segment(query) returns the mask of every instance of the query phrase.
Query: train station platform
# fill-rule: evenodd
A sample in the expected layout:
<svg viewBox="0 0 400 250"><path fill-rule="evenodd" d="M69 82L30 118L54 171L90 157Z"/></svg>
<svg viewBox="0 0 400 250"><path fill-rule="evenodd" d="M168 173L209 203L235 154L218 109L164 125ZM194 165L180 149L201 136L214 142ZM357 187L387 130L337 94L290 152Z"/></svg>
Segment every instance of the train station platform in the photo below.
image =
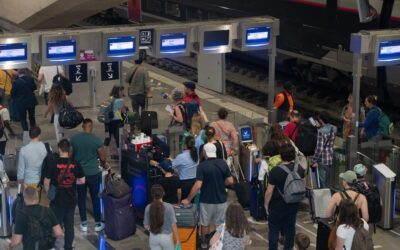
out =
<svg viewBox="0 0 400 250"><path fill-rule="evenodd" d="M75 249L84 250L98 249L111 250L118 249L122 250L129 249L140 250L149 249L148 240L148 236L143 228L138 221L136 234L121 241L113 241L109 239L102 233L94 233L94 221L89 218L89 233L84 233L80 232L79 227L80 222L78 209L76 209L75 216ZM265 109L253 105L234 97L217 94L201 87L196 90L198 94L202 99L204 109L210 120L216 119L216 111L221 107L227 108L230 112L229 119L237 126L244 123L250 119L267 119L267 113ZM170 93L173 88L183 88L181 83L184 79L151 66L146 65L150 71L150 76L152 80L153 92L153 99L149 104L149 109L158 112L159 128L166 128L170 120L164 107L171 102L160 97L162 93ZM377 233L373 237L375 245L375 249L396 249L400 242L400 219L397 215L395 219L395 228L392 230L385 230L377 229ZM310 249L315 249L317 228L310 220L308 201L304 199L300 206L299 212L297 217L296 230L306 234L311 238L311 245ZM248 211L246 211L252 230L251 238L253 244L246 249L263 250L267 249L268 243L268 227L266 222L254 222L250 217ZM38 124L42 129L42 140L50 143L54 148L56 145L55 134L53 125L49 123L49 119L43 117L45 106L42 104L37 107L36 115ZM80 111L87 117L91 118L95 121L94 133L102 139L107 136L104 131L103 124L98 123L96 117L99 110L91 108L81 108ZM22 142L20 137L15 141L9 141L7 147L7 152L13 152L15 146L21 146ZM79 127L75 129L67 130L65 136L68 138L82 129ZM20 134L22 134L19 123L13 122L12 126ZM110 161L114 171L118 171L118 161ZM5 249L3 244L7 244L7 239L0 239L0 249ZM129 61L123 64L125 73L127 68L133 66ZM229 192L229 200L236 200L236 194ZM126 98L125 106L130 107L130 99ZM16 192L16 185L14 184L11 191L14 195Z"/></svg>

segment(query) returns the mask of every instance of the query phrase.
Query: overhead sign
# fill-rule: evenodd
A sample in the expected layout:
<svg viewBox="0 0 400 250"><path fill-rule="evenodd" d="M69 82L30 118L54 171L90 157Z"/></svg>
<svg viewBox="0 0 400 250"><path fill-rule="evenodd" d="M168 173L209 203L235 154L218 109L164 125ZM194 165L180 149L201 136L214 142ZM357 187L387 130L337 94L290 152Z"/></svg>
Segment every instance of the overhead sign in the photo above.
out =
<svg viewBox="0 0 400 250"><path fill-rule="evenodd" d="M72 40L65 40L47 41L46 44L46 56L48 60L53 61L61 62L62 61L67 61L76 60L77 54L77 47L76 49L77 44L75 39L70 39Z"/></svg>
<svg viewBox="0 0 400 250"><path fill-rule="evenodd" d="M108 57L127 57L132 56L135 54L136 48L136 40L135 36L119 36L117 37L108 37L107 49L107 53Z"/></svg>
<svg viewBox="0 0 400 250"><path fill-rule="evenodd" d="M153 45L153 38L154 30L152 29L144 29L139 31L139 45L142 46L148 46Z"/></svg>
<svg viewBox="0 0 400 250"><path fill-rule="evenodd" d="M165 34L160 35L160 53L163 53L172 54L185 52L187 47L187 35L186 31L181 33L177 33Z"/></svg>
<svg viewBox="0 0 400 250"><path fill-rule="evenodd" d="M88 68L86 63L80 63L82 64L77 64L69 65L69 79L71 82L72 83L77 83L88 82Z"/></svg>
<svg viewBox="0 0 400 250"><path fill-rule="evenodd" d="M378 61L381 62L399 62L400 60L400 40L393 40L391 41L381 41L379 44L378 57Z"/></svg>
<svg viewBox="0 0 400 250"><path fill-rule="evenodd" d="M31 68L31 38L27 36L23 37L7 38L0 38L0 69L10 69L27 68Z"/></svg>
<svg viewBox="0 0 400 250"><path fill-rule="evenodd" d="M101 81L106 81L115 80L119 79L119 62L117 61L115 62L101 62Z"/></svg>
<svg viewBox="0 0 400 250"><path fill-rule="evenodd" d="M264 26L266 27L255 27L247 28L246 31L245 45L251 47L257 47L269 45L268 44L270 40L270 27Z"/></svg>

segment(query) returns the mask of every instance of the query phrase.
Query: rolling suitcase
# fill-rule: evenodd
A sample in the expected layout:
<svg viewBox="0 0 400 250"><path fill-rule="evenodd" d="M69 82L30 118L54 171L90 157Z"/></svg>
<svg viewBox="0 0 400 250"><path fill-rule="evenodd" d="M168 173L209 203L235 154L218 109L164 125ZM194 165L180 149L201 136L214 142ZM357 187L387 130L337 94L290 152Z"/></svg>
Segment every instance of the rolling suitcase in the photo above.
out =
<svg viewBox="0 0 400 250"><path fill-rule="evenodd" d="M174 205L174 209L176 218L177 219L177 223L176 223L178 227L193 228L197 223L197 212L195 206L191 205L186 206L178 205Z"/></svg>
<svg viewBox="0 0 400 250"><path fill-rule="evenodd" d="M266 212L264 205L264 197L263 186L262 188L263 183L257 180L255 181L258 183L254 183L252 186L250 196L250 214L256 221L265 220L267 219Z"/></svg>
<svg viewBox="0 0 400 250"><path fill-rule="evenodd" d="M152 132L151 134L152 129L157 129L158 127L158 121L157 112L153 111L143 111L141 114L141 126L140 124L141 131L145 133L146 135L151 136Z"/></svg>
<svg viewBox="0 0 400 250"><path fill-rule="evenodd" d="M198 237L199 233L198 230L198 226L196 226L192 228L179 228L178 226L178 233L181 243L181 250L193 250L197 249L198 243ZM174 241L176 244L176 240L174 235Z"/></svg>
<svg viewBox="0 0 400 250"><path fill-rule="evenodd" d="M15 138L14 140L14 144L15 154L9 152L9 150L7 150L7 152L3 157L3 163L4 169L10 181L17 181L17 176L18 162L19 154L21 147L17 147L17 142Z"/></svg>
<svg viewBox="0 0 400 250"><path fill-rule="evenodd" d="M328 243L329 236L333 226L333 222L331 222L327 219L321 219L319 220L318 221L317 237L316 242L316 249L319 250L329 250Z"/></svg>
<svg viewBox="0 0 400 250"><path fill-rule="evenodd" d="M321 218L326 218L326 212L327 206L331 198L331 190L328 188L320 189L320 184L318 176L319 176L318 168L313 169L310 167L308 167L308 171L309 185L307 186L309 201L311 218L314 221Z"/></svg>
<svg viewBox="0 0 400 250"><path fill-rule="evenodd" d="M135 214L135 210L132 205L132 198L131 194L126 195L121 198L115 198L111 196L103 194L103 198L104 206L105 228L105 233L107 237L113 240L120 240L125 238L136 233L136 229Z"/></svg>

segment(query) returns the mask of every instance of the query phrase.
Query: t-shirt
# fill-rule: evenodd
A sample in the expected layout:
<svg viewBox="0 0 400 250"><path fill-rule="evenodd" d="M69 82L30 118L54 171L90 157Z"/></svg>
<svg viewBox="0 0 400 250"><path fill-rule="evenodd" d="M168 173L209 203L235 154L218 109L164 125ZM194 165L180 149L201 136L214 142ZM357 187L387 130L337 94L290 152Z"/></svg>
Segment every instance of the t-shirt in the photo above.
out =
<svg viewBox="0 0 400 250"><path fill-rule="evenodd" d="M82 132L71 137L71 144L73 148L73 158L82 166L85 176L90 176L98 174L101 171L98 167L98 156L97 149L103 147L103 142L98 137L91 133Z"/></svg>
<svg viewBox="0 0 400 250"><path fill-rule="evenodd" d="M246 243L249 241L249 237L248 235L244 235L246 236L240 238L232 236L226 229L226 228L223 223L222 225L219 225L216 230L221 234L223 229L224 229L223 245L222 250L244 250L245 248Z"/></svg>
<svg viewBox="0 0 400 250"><path fill-rule="evenodd" d="M47 155L47 151L44 143L39 141L31 141L26 145L22 147L19 154L17 176L18 180L23 180L25 184L35 184L39 183L41 177L41 173L43 161Z"/></svg>
<svg viewBox="0 0 400 250"><path fill-rule="evenodd" d="M200 97L196 94L188 95L185 94L183 99L184 103L197 102L200 107L201 105L201 101Z"/></svg>
<svg viewBox="0 0 400 250"><path fill-rule="evenodd" d="M123 98L117 98L113 100L113 108L114 116L113 120L122 120L121 108L122 109L124 105L124 103Z"/></svg>
<svg viewBox="0 0 400 250"><path fill-rule="evenodd" d="M284 186L285 184L286 178L288 174L282 169L278 166L274 167L271 171L268 178L268 183L275 186L271 200L269 204L269 209L277 210L281 211L286 209L287 207L292 206L296 206L299 204L297 203L293 203L289 204L285 203L282 197L279 193L277 189L278 188L283 193ZM304 169L300 166L298 166L298 172L301 178L304 178L305 174ZM293 171L294 167L294 163L291 163L286 166L288 167L290 171Z"/></svg>
<svg viewBox="0 0 400 250"><path fill-rule="evenodd" d="M164 214L164 221L161 232L163 234L171 234L172 232L171 224L176 224L176 222L177 222L174 210L171 204L164 202L163 201L164 209L165 209ZM143 224L146 225L150 225L150 210L151 202L150 204L146 206L144 216Z"/></svg>
<svg viewBox="0 0 400 250"><path fill-rule="evenodd" d="M177 155L177 156L172 163L172 168L177 169L179 173L179 176L180 180L187 180L196 178L196 175L197 163L193 161L191 157L190 152L189 150L184 150L183 152Z"/></svg>
<svg viewBox="0 0 400 250"><path fill-rule="evenodd" d="M225 187L225 180L231 176L230 170L228 166L224 160L216 158L212 158L214 159L209 159L199 164L197 170L196 179L202 181L200 200L201 203L214 204L218 204L225 203L227 199L227 195Z"/></svg>
<svg viewBox="0 0 400 250"><path fill-rule="evenodd" d="M354 235L355 233L355 229L349 226L342 224L338 226L336 233L337 237L339 237L345 240L344 243L344 247L347 249L351 249L352 244ZM367 222L363 219L362 220L364 229L369 230L369 226Z"/></svg>
<svg viewBox="0 0 400 250"><path fill-rule="evenodd" d="M299 130L296 122L289 122L285 128L283 132L288 137L294 142L296 142L296 138Z"/></svg>
<svg viewBox="0 0 400 250"><path fill-rule="evenodd" d="M43 207L39 205L30 205L32 206L27 206L21 211L17 210L15 221L15 226L14 233L23 236L22 243L23 241L23 250L31 250L33 245L35 245L35 241L29 237L28 226L28 216L36 218L46 218L45 223L43 223L46 227L45 231L49 231L52 232L52 228L58 224L59 224L56 217L53 212L49 208ZM41 217L42 210L44 208L43 217Z"/></svg>
<svg viewBox="0 0 400 250"><path fill-rule="evenodd" d="M56 186L57 190L55 200L51 202L52 205L63 206L67 205L74 207L76 204L76 180L85 177L81 166L77 162L73 162L71 159L58 157L56 160L56 164L52 168L47 170L45 174L46 178L51 180L50 184ZM69 164L69 170L66 169Z"/></svg>
<svg viewBox="0 0 400 250"><path fill-rule="evenodd" d="M2 137L0 137L0 142L5 141L7 140L7 136L5 127L4 122L5 121L10 121L10 115L8 109L3 107L3 108L0 109L0 115L1 119L0 124L0 128L2 128L4 132Z"/></svg>
<svg viewBox="0 0 400 250"><path fill-rule="evenodd" d="M181 188L181 184L179 178L176 176L173 176L169 177L162 177L159 182L160 185L164 188L165 192L165 194L163 200L168 203L173 204L178 204L179 200L178 202L177 190Z"/></svg>
<svg viewBox="0 0 400 250"><path fill-rule="evenodd" d="M41 66L39 70L39 74L43 74L44 77L43 81L45 85L44 91L47 93L49 92L51 88L53 83L53 79L57 74L57 67L58 69L58 73L63 74L64 74L64 72L62 66Z"/></svg>

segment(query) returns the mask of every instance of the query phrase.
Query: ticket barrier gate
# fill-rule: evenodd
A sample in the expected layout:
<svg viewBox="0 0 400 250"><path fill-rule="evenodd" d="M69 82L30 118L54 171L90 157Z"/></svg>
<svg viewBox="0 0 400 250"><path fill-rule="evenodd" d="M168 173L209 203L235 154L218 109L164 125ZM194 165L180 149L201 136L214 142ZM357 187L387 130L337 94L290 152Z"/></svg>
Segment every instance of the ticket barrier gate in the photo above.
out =
<svg viewBox="0 0 400 250"><path fill-rule="evenodd" d="M0 207L1 211L0 212L0 238L6 237L10 237L12 235L12 231L11 224L12 226L11 209L11 199L9 191L8 182L8 178L6 178L2 177L0 181L0 197L1 195L0 202L1 202Z"/></svg>
<svg viewBox="0 0 400 250"><path fill-rule="evenodd" d="M242 168L243 178L248 182L250 182L252 178L257 171L257 166L256 159L259 153L259 150L253 139L254 134L251 126L247 125L239 127L240 140L239 159L241 170ZM242 173L234 173L238 176Z"/></svg>

